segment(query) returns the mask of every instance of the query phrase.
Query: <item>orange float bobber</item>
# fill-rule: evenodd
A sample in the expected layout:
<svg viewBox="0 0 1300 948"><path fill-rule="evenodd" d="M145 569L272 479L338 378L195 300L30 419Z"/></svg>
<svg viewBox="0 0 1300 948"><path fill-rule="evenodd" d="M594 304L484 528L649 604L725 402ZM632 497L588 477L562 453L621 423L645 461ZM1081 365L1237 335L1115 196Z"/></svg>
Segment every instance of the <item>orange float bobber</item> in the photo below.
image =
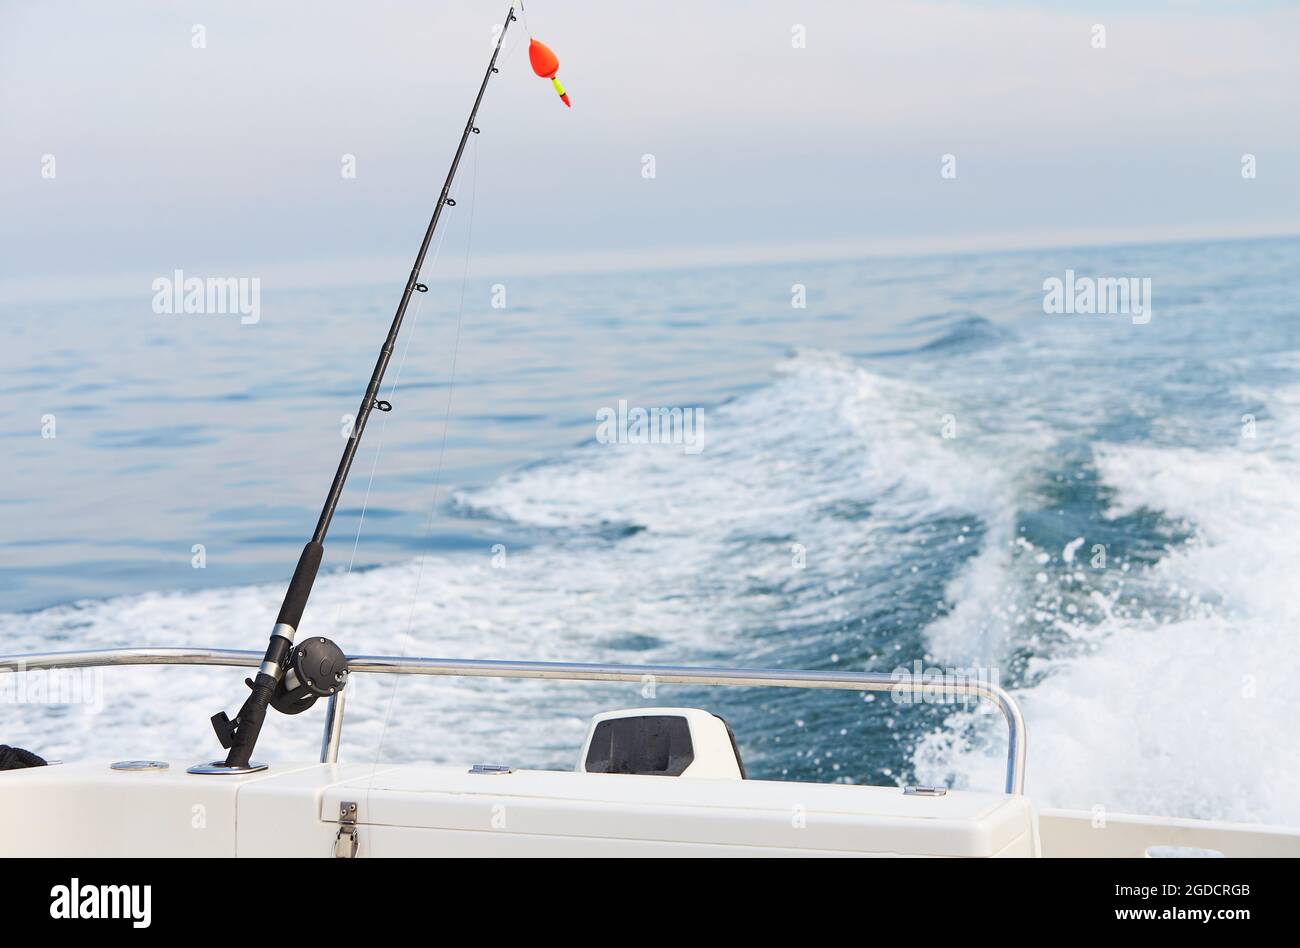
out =
<svg viewBox="0 0 1300 948"><path fill-rule="evenodd" d="M531 39L528 52L530 63L535 73L540 77L550 79L557 93L567 107L571 107L569 97L557 77L559 62L558 58L549 47L535 39Z"/></svg>

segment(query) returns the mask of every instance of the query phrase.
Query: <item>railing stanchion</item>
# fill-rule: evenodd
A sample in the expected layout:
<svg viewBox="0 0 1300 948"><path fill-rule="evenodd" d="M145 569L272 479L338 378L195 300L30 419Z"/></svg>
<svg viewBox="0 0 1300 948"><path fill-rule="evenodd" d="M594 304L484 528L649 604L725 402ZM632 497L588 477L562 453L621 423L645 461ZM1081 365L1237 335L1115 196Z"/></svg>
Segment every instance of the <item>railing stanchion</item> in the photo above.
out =
<svg viewBox="0 0 1300 948"><path fill-rule="evenodd" d="M346 688L330 696L327 707L322 741L320 763L336 763L341 739L346 699Z"/></svg>

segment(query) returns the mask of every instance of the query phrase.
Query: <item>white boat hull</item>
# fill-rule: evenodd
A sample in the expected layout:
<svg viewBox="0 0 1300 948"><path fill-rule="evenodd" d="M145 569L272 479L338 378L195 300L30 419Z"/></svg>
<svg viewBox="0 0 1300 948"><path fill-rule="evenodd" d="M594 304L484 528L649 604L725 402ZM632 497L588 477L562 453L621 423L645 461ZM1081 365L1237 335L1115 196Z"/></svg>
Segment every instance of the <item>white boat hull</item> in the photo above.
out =
<svg viewBox="0 0 1300 948"><path fill-rule="evenodd" d="M1300 856L1300 830L1113 815L1100 824L1093 814L1057 810L1038 812L1023 795L954 791L938 796L909 795L897 788L768 781L530 771L480 774L461 768L407 765L283 763L243 776L189 775L186 761L172 761L165 771L116 771L105 760L0 773L0 808L20 815L0 837L0 856L318 857L519 856L1143 856L1152 846L1213 850L1229 855ZM344 818L351 803L355 826Z"/></svg>

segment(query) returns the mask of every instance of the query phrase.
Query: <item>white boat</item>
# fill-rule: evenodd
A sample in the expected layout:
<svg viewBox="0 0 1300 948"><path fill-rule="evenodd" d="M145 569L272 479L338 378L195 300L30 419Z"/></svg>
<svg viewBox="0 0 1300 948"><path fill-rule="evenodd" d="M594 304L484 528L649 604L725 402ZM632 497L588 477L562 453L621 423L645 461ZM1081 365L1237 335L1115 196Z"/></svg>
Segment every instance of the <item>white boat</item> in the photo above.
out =
<svg viewBox="0 0 1300 948"><path fill-rule="evenodd" d="M572 772L515 769L508 761L444 766L339 761L345 712L342 689L329 699L319 761L252 762L245 772L231 772L223 763L180 760L73 761L0 772L0 812L20 814L0 837L0 856L93 857L676 856L932 856L937 857L1300 856L1300 829L1036 807L1025 794L1026 726L1016 699L998 686L971 682L960 691L993 704L1005 718L1009 738L1005 785L985 791L924 787L871 786L748 779L726 723L701 709L641 708L596 716ZM715 668L478 661L357 655L348 659L350 673L679 683L892 692L919 690L926 685L892 675ZM259 667L260 652L211 649L137 648L0 657L0 672L153 664Z"/></svg>

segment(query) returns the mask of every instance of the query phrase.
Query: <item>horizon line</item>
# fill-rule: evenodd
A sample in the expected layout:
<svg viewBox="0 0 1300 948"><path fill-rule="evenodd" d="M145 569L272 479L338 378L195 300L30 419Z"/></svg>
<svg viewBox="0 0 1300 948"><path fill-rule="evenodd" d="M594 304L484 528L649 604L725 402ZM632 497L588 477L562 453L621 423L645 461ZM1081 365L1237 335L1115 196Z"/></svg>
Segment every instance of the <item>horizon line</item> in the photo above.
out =
<svg viewBox="0 0 1300 948"><path fill-rule="evenodd" d="M858 259L922 258L949 255L978 256L983 254L1209 243L1300 239L1300 225L1288 224L1270 228L1159 229L1116 235L1111 232L1085 230L1006 234L972 234L955 237L878 238L867 240L804 241L787 244L737 244L722 246L493 254L471 259L467 279L523 277L702 270L782 264L843 262ZM359 287L399 281L411 265L409 258L391 257L344 260L283 261L263 267L235 265L172 267L164 276L175 270L273 281L275 291L316 287ZM147 293L159 273L119 272L74 276L0 277L0 305L116 299ZM430 272L421 275L427 283L461 280L461 275Z"/></svg>

